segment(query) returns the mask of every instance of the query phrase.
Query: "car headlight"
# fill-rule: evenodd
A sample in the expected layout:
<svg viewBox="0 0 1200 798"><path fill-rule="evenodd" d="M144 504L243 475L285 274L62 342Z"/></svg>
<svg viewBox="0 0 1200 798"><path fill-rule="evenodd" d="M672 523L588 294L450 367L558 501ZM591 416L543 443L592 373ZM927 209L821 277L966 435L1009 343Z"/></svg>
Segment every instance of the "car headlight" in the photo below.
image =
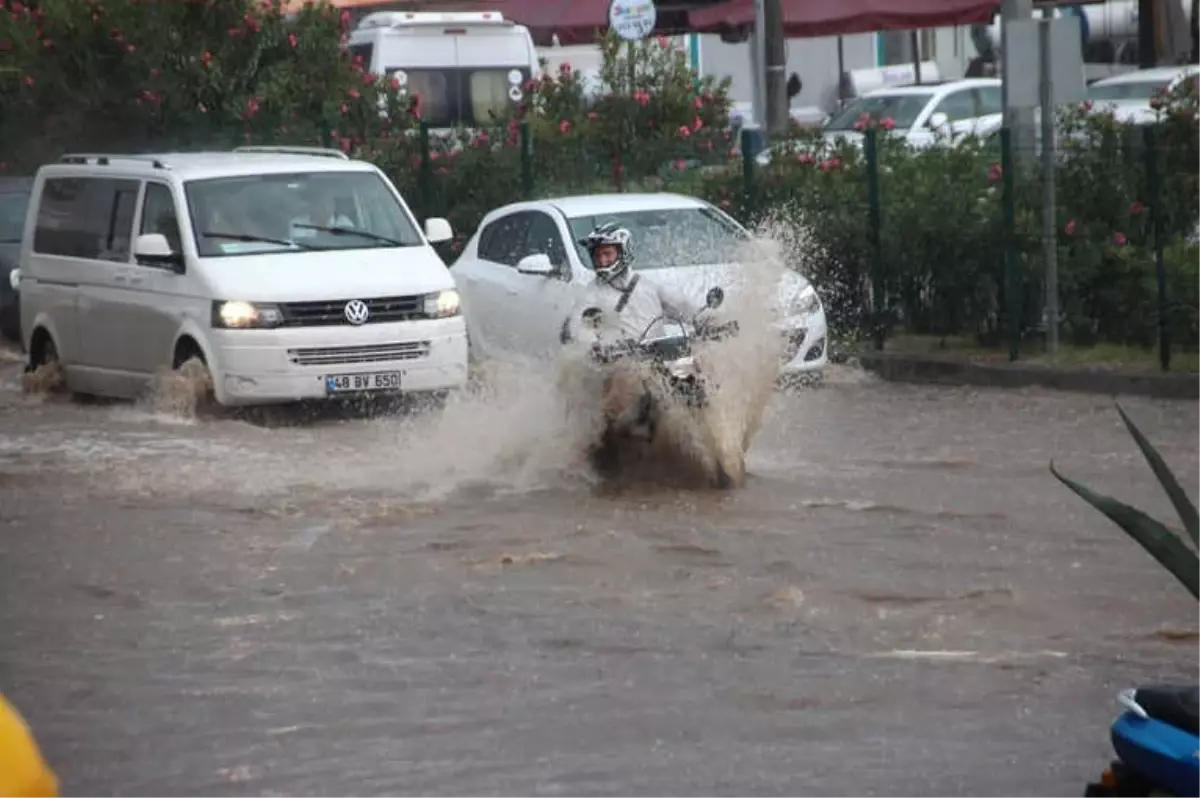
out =
<svg viewBox="0 0 1200 798"><path fill-rule="evenodd" d="M449 289L425 295L424 301L424 313L429 318L438 319L452 317L459 314L461 309L459 293L453 289Z"/></svg>
<svg viewBox="0 0 1200 798"><path fill-rule="evenodd" d="M213 301L212 316L212 324L213 328L232 329L266 329L280 326L283 321L282 311L277 305L239 301L218 301Z"/></svg>
<svg viewBox="0 0 1200 798"><path fill-rule="evenodd" d="M805 287L794 299L792 305L792 311L793 315L807 315L815 312L820 309L821 305L820 300L814 287L810 284Z"/></svg>

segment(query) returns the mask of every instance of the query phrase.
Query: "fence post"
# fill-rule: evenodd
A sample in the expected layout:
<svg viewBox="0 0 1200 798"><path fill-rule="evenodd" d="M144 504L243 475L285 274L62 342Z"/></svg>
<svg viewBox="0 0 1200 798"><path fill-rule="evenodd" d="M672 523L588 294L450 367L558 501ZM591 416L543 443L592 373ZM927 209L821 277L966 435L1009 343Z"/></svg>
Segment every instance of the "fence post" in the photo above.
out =
<svg viewBox="0 0 1200 798"><path fill-rule="evenodd" d="M1007 336L1010 361L1017 361L1019 354L1021 297L1017 276L1017 261L1015 227L1015 185L1014 164L1011 128L1005 127L1000 130L1002 183L1003 229L1004 262L1003 277L1006 306Z"/></svg>
<svg viewBox="0 0 1200 798"><path fill-rule="evenodd" d="M883 350L886 333L884 318L884 275L882 250L878 150L878 132L876 128L871 127L866 130L864 143L867 173L868 228L871 263L873 311L872 331L875 349L879 351Z"/></svg>
<svg viewBox="0 0 1200 798"><path fill-rule="evenodd" d="M521 186L524 195L523 199L528 200L533 198L534 184L532 154L531 147L532 143L530 126L528 121L522 121L520 127Z"/></svg>
<svg viewBox="0 0 1200 798"><path fill-rule="evenodd" d="M757 211L757 198L755 172L755 158L752 149L752 132L745 127L740 130L740 143L743 171L743 199L746 221L753 219Z"/></svg>
<svg viewBox="0 0 1200 798"><path fill-rule="evenodd" d="M421 205L423 220L429 218L432 212L432 171L429 126L425 120L420 120L419 127L420 163L419 176L419 189L421 197Z"/></svg>
<svg viewBox="0 0 1200 798"><path fill-rule="evenodd" d="M1159 169L1157 123L1143 127L1145 146L1145 164L1156 276L1157 288L1157 306L1159 333L1159 357L1161 369L1167 372L1170 368L1171 347L1168 315L1169 311L1165 270L1162 225L1163 212Z"/></svg>

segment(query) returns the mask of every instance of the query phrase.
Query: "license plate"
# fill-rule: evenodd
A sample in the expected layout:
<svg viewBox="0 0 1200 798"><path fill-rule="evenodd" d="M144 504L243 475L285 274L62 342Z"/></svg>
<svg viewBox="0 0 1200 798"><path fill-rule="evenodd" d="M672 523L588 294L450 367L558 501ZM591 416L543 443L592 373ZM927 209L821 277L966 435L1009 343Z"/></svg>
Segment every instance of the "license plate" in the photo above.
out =
<svg viewBox="0 0 1200 798"><path fill-rule="evenodd" d="M345 375L332 375L325 378L327 394L371 392L378 391L399 390L401 386L401 372L381 372Z"/></svg>

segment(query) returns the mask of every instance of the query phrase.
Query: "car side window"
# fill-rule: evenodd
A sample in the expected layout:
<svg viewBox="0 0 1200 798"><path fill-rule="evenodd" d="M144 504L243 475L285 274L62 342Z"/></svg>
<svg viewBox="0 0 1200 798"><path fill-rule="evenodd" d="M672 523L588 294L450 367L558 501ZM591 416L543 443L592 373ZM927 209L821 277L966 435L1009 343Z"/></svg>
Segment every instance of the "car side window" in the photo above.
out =
<svg viewBox="0 0 1200 798"><path fill-rule="evenodd" d="M65 177L46 179L39 204L33 244L34 252L70 257L127 262L130 254L133 223L139 188L139 181L108 178Z"/></svg>
<svg viewBox="0 0 1200 798"><path fill-rule="evenodd" d="M521 257L533 254L544 254L548 256L552 265L562 270L564 278L570 276L568 257L559 228L552 217L542 212L533 212L528 232L526 245Z"/></svg>
<svg viewBox="0 0 1200 798"><path fill-rule="evenodd" d="M147 182L145 190L141 219L140 234L163 234L173 252L181 252L181 236L174 199L169 187L161 183Z"/></svg>
<svg viewBox="0 0 1200 798"><path fill-rule="evenodd" d="M974 92L970 90L952 92L944 97L932 113L944 112L951 122L967 119L977 116Z"/></svg>
<svg viewBox="0 0 1200 798"><path fill-rule="evenodd" d="M525 249L529 230L533 219L533 214L528 212L517 212L490 222L481 234L479 249L479 258L515 268Z"/></svg>
<svg viewBox="0 0 1200 798"><path fill-rule="evenodd" d="M993 86L985 86L975 89L978 95L979 115L1001 114L1003 111L1002 88Z"/></svg>

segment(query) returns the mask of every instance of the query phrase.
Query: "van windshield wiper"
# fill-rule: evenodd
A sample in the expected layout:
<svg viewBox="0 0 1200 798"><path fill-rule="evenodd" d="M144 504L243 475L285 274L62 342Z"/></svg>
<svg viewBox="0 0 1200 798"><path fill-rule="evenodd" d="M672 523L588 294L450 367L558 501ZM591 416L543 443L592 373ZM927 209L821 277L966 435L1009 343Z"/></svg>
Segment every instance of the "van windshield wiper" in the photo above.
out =
<svg viewBox="0 0 1200 798"><path fill-rule="evenodd" d="M211 238L231 240L245 242L255 242L275 244L286 247L297 247L308 250L313 250L318 248L299 242L282 239L244 234L229 233L213 231L203 231L199 234L204 238Z"/></svg>
<svg viewBox="0 0 1200 798"><path fill-rule="evenodd" d="M398 247L418 246L418 244L410 244L397 239L366 231L343 226L324 226L305 223L293 223L293 227L327 233L335 235L354 235Z"/></svg>

